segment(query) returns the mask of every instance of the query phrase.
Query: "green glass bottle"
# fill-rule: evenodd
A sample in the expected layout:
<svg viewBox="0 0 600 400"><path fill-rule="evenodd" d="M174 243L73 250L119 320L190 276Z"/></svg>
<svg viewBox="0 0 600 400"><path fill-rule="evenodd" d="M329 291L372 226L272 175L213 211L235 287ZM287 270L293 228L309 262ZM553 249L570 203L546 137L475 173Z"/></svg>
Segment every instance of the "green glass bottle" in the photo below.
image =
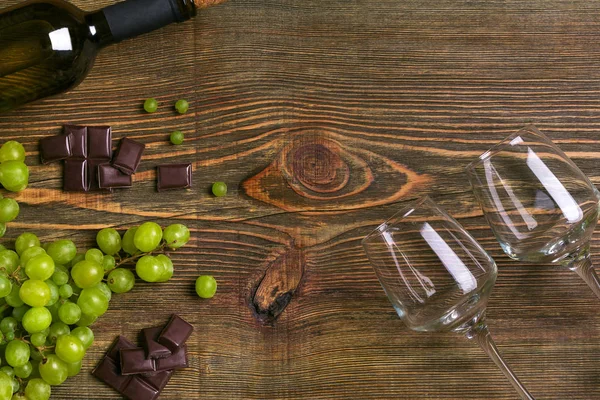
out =
<svg viewBox="0 0 600 400"><path fill-rule="evenodd" d="M0 112L4 112L29 102L59 93L75 86L83 80L93 64L97 52L107 45L151 31L171 23L184 21L196 15L197 9L221 2L223 0L127 0L95 12L86 13L64 0L31 0L0 12Z"/></svg>

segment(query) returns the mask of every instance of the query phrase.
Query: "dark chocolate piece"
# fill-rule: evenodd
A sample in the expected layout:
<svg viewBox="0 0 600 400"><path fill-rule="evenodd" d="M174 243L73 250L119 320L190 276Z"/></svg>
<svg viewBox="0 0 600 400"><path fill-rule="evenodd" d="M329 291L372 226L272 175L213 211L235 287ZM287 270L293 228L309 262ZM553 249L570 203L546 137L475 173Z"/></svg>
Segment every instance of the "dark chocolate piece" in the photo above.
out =
<svg viewBox="0 0 600 400"><path fill-rule="evenodd" d="M128 138L122 138L113 160L112 165L120 170L124 173L130 175L136 172L139 165L145 146L144 144Z"/></svg>
<svg viewBox="0 0 600 400"><path fill-rule="evenodd" d="M119 358L120 350L128 348L136 348L137 346L130 341L124 336L118 336L113 342L107 352L106 356L111 358L119 364L120 363Z"/></svg>
<svg viewBox="0 0 600 400"><path fill-rule="evenodd" d="M71 147L71 156L75 158L86 158L88 153L87 138L87 127L84 126L66 125L64 127L64 134L67 135L72 134Z"/></svg>
<svg viewBox="0 0 600 400"><path fill-rule="evenodd" d="M88 189L90 191L112 191L112 188L100 188L99 183L98 177L99 171L99 166L104 165L108 165L108 160L88 159L87 161L88 167L87 171Z"/></svg>
<svg viewBox="0 0 600 400"><path fill-rule="evenodd" d="M163 329L163 327L155 327L153 328L147 328L142 330L142 335L144 339L144 348L146 352L146 358L155 358L153 359L163 358L171 356L172 352L166 347L160 344L159 344L157 340Z"/></svg>
<svg viewBox="0 0 600 400"><path fill-rule="evenodd" d="M158 339L158 342L170 349L173 353L180 347L184 345L184 344L191 335L193 331L193 326L174 313L169 321L161 333Z"/></svg>
<svg viewBox="0 0 600 400"><path fill-rule="evenodd" d="M87 167L87 161L79 159L66 159L64 167L64 176L63 189L66 191L75 191L84 192L88 190Z"/></svg>
<svg viewBox="0 0 600 400"><path fill-rule="evenodd" d="M159 191L188 188L191 187L192 177L192 165L189 163L185 164L167 164L158 166L157 177L157 190Z"/></svg>
<svg viewBox="0 0 600 400"><path fill-rule="evenodd" d="M132 376L124 376L119 373L119 368L117 364L110 357L106 356L100 362L94 369L92 373L95 377L99 379L116 390L120 392L124 389L129 382Z"/></svg>
<svg viewBox="0 0 600 400"><path fill-rule="evenodd" d="M187 352L187 346L183 345L172 353L170 357L158 359L156 361L156 371L162 371L180 369L188 367Z"/></svg>
<svg viewBox="0 0 600 400"><path fill-rule="evenodd" d="M120 170L108 164L103 164L98 166L98 170L97 174L98 184L100 188L124 188L132 186L132 179L130 175L123 174Z"/></svg>
<svg viewBox="0 0 600 400"><path fill-rule="evenodd" d="M112 149L112 135L111 128L107 126L89 126L87 129L87 137L88 149L87 158L107 160L111 159Z"/></svg>
<svg viewBox="0 0 600 400"><path fill-rule="evenodd" d="M120 355L121 375L127 375L138 374L146 372L155 372L155 361L152 359L146 359L144 348L127 348L120 350Z"/></svg>
<svg viewBox="0 0 600 400"><path fill-rule="evenodd" d="M159 397L160 391L155 388L140 377L134 376L129 382L123 390L122 393L127 399L132 400L154 400Z"/></svg>
<svg viewBox="0 0 600 400"><path fill-rule="evenodd" d="M41 162L45 164L56 161L62 160L68 158L72 155L71 146L72 134L68 134L66 135L59 135L42 138L40 141L40 154Z"/></svg>
<svg viewBox="0 0 600 400"><path fill-rule="evenodd" d="M142 379L147 382L155 388L160 391L162 391L169 381L173 374L174 370L166 370L168 371L157 372L153 374L149 374L147 375L143 374Z"/></svg>

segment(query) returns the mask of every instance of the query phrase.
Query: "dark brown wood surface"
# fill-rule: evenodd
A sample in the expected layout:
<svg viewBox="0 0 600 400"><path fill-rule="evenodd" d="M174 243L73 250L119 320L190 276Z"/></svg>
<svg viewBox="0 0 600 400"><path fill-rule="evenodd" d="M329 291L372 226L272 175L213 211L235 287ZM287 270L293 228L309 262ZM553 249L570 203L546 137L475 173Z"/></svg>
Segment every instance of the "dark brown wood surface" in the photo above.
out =
<svg viewBox="0 0 600 400"><path fill-rule="evenodd" d="M474 202L463 168L492 144L527 123L533 123L555 140L596 184L600 179L600 1L520 0L476 1L458 0L233 0L202 12L196 19L104 49L89 77L75 91L0 115L0 137L24 141L31 167L31 187L16 196L23 210L2 241L10 243L22 230L35 230L44 241L69 237L82 247L92 246L96 230L110 225L122 229L151 219L165 225L179 220L193 228L193 241L175 254L176 276L168 284L137 284L132 292L115 296L109 312L95 325L96 342L84 362L84 373L53 391L55 399L118 399L117 395L88 374L116 334L134 337L139 328L163 323L172 312L178 312L197 327L190 345L192 367L175 375L161 399L517 399L510 385L476 345L457 335L416 333L405 328L383 293L361 247L360 239L407 200L428 192L473 233L498 262L500 274L488 308L489 325L503 355L537 399L600 399L600 303L573 272L548 265L523 265L509 260L501 251ZM147 149L133 188L108 195L63 193L60 165L39 165L37 140L59 133L63 123L111 124L115 139L126 136L145 142ZM154 168L159 162L194 162L194 188L184 192L156 193ZM200 300L193 294L193 281L199 274L215 274L220 288L213 300ZM213 180L225 180L230 187L227 197L215 198L208 193ZM162 102L158 113L150 115L141 112L142 99L152 96ZM180 117L170 107L179 97L191 100L191 112ZM185 144L176 148L167 142L168 133L177 128L187 134ZM112 0L76 0L76 4L87 11L111 4ZM599 258L600 233L594 236L592 251ZM16 4L17 0L0 0L0 7Z"/></svg>

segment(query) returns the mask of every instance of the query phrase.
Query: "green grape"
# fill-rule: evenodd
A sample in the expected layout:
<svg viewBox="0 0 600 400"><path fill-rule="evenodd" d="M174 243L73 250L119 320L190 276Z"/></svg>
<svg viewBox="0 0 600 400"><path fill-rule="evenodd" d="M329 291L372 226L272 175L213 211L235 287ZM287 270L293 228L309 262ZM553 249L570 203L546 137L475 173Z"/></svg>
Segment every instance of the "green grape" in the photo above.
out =
<svg viewBox="0 0 600 400"><path fill-rule="evenodd" d="M3 298L7 296L11 292L12 288L12 284L11 282L6 276L0 275L0 298Z"/></svg>
<svg viewBox="0 0 600 400"><path fill-rule="evenodd" d="M115 229L111 228L104 228L97 233L96 240L99 247L105 254L109 255L113 255L117 253L121 250L121 238L119 234Z"/></svg>
<svg viewBox="0 0 600 400"><path fill-rule="evenodd" d="M81 310L78 305L72 302L68 301L61 305L58 311L59 319L66 324L69 325L75 324L80 319L81 315Z"/></svg>
<svg viewBox="0 0 600 400"><path fill-rule="evenodd" d="M11 291L4 299L9 306L14 307L19 307L23 305L24 303L21 299L19 295L20 287L17 285L12 285L12 287Z"/></svg>
<svg viewBox="0 0 600 400"><path fill-rule="evenodd" d="M52 344L56 343L57 338L63 335L66 335L70 334L70 330L69 326L62 322L55 322L50 325L48 336L48 341Z"/></svg>
<svg viewBox="0 0 600 400"><path fill-rule="evenodd" d="M84 326L81 326L76 328L71 331L71 335L76 337L79 338L83 345L86 350L93 344L94 339L94 335L92 330L88 327Z"/></svg>
<svg viewBox="0 0 600 400"><path fill-rule="evenodd" d="M28 400L49 400L51 395L51 389L50 385L40 378L36 378L29 381L25 390L25 394Z"/></svg>
<svg viewBox="0 0 600 400"><path fill-rule="evenodd" d="M62 384L66 380L68 376L68 371L66 363L60 359L56 354L50 354L40 363L39 367L39 371L41 376L44 381L53 386Z"/></svg>
<svg viewBox="0 0 600 400"><path fill-rule="evenodd" d="M181 247L189 241L190 237L190 232L186 225L180 224L172 224L165 228L163 234L163 238L168 246L172 249L176 249Z"/></svg>
<svg viewBox="0 0 600 400"><path fill-rule="evenodd" d="M110 255L104 255L102 263L105 273L110 271L113 270L116 266L116 262L114 257Z"/></svg>
<svg viewBox="0 0 600 400"><path fill-rule="evenodd" d="M36 279L44 281L50 278L53 274L55 270L55 266L54 262L52 258L46 254L40 254L30 259L25 266L25 271L27 275L30 279Z"/></svg>
<svg viewBox="0 0 600 400"><path fill-rule="evenodd" d="M12 394L12 378L7 375L3 372L0 371L0 400L11 400Z"/></svg>
<svg viewBox="0 0 600 400"><path fill-rule="evenodd" d="M34 233L25 232L18 236L15 242L15 250L19 255L26 249L33 246L40 246L41 244L38 238Z"/></svg>
<svg viewBox="0 0 600 400"><path fill-rule="evenodd" d="M217 288L217 283L214 277L205 275L197 278L195 285L195 289L198 296L206 299L211 298L215 295Z"/></svg>
<svg viewBox="0 0 600 400"><path fill-rule="evenodd" d="M81 370L82 365L82 361L80 359L80 361L72 363L66 363L68 372L68 377L72 377L78 375Z"/></svg>
<svg viewBox="0 0 600 400"><path fill-rule="evenodd" d="M0 237L4 237L7 227L6 229L6 224L4 223L0 223Z"/></svg>
<svg viewBox="0 0 600 400"><path fill-rule="evenodd" d="M8 274L12 274L19 264L19 256L16 252L12 250L7 250L5 249L0 251L0 271L4 271Z"/></svg>
<svg viewBox="0 0 600 400"><path fill-rule="evenodd" d="M165 255L164 254L160 254L155 257L162 262L165 267L165 270L161 277L157 282L166 282L171 279L172 275L173 277L174 269L173 264L171 259Z"/></svg>
<svg viewBox="0 0 600 400"><path fill-rule="evenodd" d="M107 311L109 302L103 292L97 288L93 287L91 288L87 288L82 290L77 300L77 304L80 307L83 314L86 314L92 317L98 317L102 315Z"/></svg>
<svg viewBox="0 0 600 400"><path fill-rule="evenodd" d="M10 160L0 163L0 183L6 189L13 192L21 191L25 189L28 183L29 175L29 170L23 161Z"/></svg>
<svg viewBox="0 0 600 400"><path fill-rule="evenodd" d="M24 379L28 378L31 374L32 370L32 365L29 361L23 365L18 367L14 367L14 375L18 377Z"/></svg>
<svg viewBox="0 0 600 400"><path fill-rule="evenodd" d="M85 253L77 253L76 255L71 262L69 267L71 267L75 265L79 262L84 260L85 258Z"/></svg>
<svg viewBox="0 0 600 400"><path fill-rule="evenodd" d="M135 277L133 273L128 269L122 268L118 268L111 271L108 276L107 279L108 286L110 290L116 293L124 293L130 291L133 287L135 283Z"/></svg>
<svg viewBox="0 0 600 400"><path fill-rule="evenodd" d="M156 99L154 98L149 98L147 99L146 99L143 106L145 111L149 113L153 113L156 112L158 107L158 103Z"/></svg>
<svg viewBox="0 0 600 400"><path fill-rule="evenodd" d="M31 246L26 249L21 253L19 261L21 266L25 266L30 259L38 255L45 254L46 254L46 252L42 247L38 246Z"/></svg>
<svg viewBox="0 0 600 400"><path fill-rule="evenodd" d="M77 253L77 249L73 241L69 240L58 240L51 243L48 247L47 252L50 257L54 260L56 264L61 264L65 265L74 259Z"/></svg>
<svg viewBox="0 0 600 400"><path fill-rule="evenodd" d="M179 145L183 143L184 139L184 134L180 131L175 131L171 133L169 138L171 143L174 145Z"/></svg>
<svg viewBox="0 0 600 400"><path fill-rule="evenodd" d="M87 327L91 325L96 321L98 317L90 315L84 314L83 313L80 319L76 324L79 327Z"/></svg>
<svg viewBox="0 0 600 400"><path fill-rule="evenodd" d="M46 353L45 351L44 354L40 353L34 346L30 344L29 346L30 348L30 362L37 362L41 361Z"/></svg>
<svg viewBox="0 0 600 400"><path fill-rule="evenodd" d="M5 336L6 341L10 341L15 339L15 335L13 331L9 331L11 332L7 332L4 334Z"/></svg>
<svg viewBox="0 0 600 400"><path fill-rule="evenodd" d="M7 340L5 340L4 333L3 334L0 330L0 346L6 344L7 342ZM1 348L0 350L0 354L2 352ZM1 361L1 357L0 359Z"/></svg>
<svg viewBox="0 0 600 400"><path fill-rule="evenodd" d="M12 311L12 317L16 319L17 321L21 322L25 313L31 308L27 305L23 305L18 307L14 307Z"/></svg>
<svg viewBox="0 0 600 400"><path fill-rule="evenodd" d="M25 150L22 144L18 142L13 140L9 140L3 144L0 148L0 163L7 161L19 161L24 162L26 154Z"/></svg>
<svg viewBox="0 0 600 400"><path fill-rule="evenodd" d="M227 186L225 182L218 181L220 182L217 182L213 183L212 188L212 193L217 197L221 197L226 195L227 191Z"/></svg>
<svg viewBox="0 0 600 400"><path fill-rule="evenodd" d="M30 336L30 340L31 344L37 347L39 347L44 346L47 339L47 336L42 332L37 332L39 333L35 333Z"/></svg>
<svg viewBox="0 0 600 400"><path fill-rule="evenodd" d="M67 268L62 265L59 265L55 264L55 271L51 278L52 280L57 286L61 286L68 283L69 277L69 272Z"/></svg>
<svg viewBox="0 0 600 400"><path fill-rule="evenodd" d="M4 357L7 363L12 367L19 367L25 365L29 361L30 355L30 349L28 345L24 342L20 340L16 339L10 341L7 345L5 351Z"/></svg>
<svg viewBox="0 0 600 400"><path fill-rule="evenodd" d="M40 280L31 279L25 281L20 288L19 293L20 298L26 304L33 307L42 307L46 305L49 301L51 296L50 289L45 282Z"/></svg>
<svg viewBox="0 0 600 400"><path fill-rule="evenodd" d="M16 200L9 198L2 198L0 201L0 222L5 223L9 222L15 219L19 214L19 206Z"/></svg>
<svg viewBox="0 0 600 400"><path fill-rule="evenodd" d="M153 222L146 222L140 225L134 235L134 246L143 252L148 252L152 251L159 245L162 238L162 231L161 227L157 224Z"/></svg>
<svg viewBox="0 0 600 400"><path fill-rule="evenodd" d="M161 279L161 278L165 272L166 268L162 261L153 256L147 255L142 257L137 261L136 266L136 272L139 277L143 280L147 282L156 282Z"/></svg>
<svg viewBox="0 0 600 400"><path fill-rule="evenodd" d="M59 289L57 285L50 279L45 281L45 282L48 286L50 290L50 299L46 305L46 306L50 306L56 303L59 299Z"/></svg>
<svg viewBox="0 0 600 400"><path fill-rule="evenodd" d="M100 249L94 248L90 248L92 249L87 250L85 254L85 260L90 261L96 262L97 263L102 264L103 257L104 255Z"/></svg>
<svg viewBox="0 0 600 400"><path fill-rule="evenodd" d="M0 368L0 372L4 373L12 379L14 376L14 371L12 367L8 366L4 366Z"/></svg>
<svg viewBox="0 0 600 400"><path fill-rule="evenodd" d="M20 387L20 384L14 377L11 383L12 383L12 391L13 393L17 393L19 391Z"/></svg>
<svg viewBox="0 0 600 400"><path fill-rule="evenodd" d="M107 284L103 282L101 282L97 285L93 287L95 287L101 290L102 292L108 300L110 303L110 301L112 298L112 292Z"/></svg>
<svg viewBox="0 0 600 400"><path fill-rule="evenodd" d="M23 319L21 323L24 329L30 334L43 331L51 325L53 317L50 311L45 307L33 307L24 314Z"/></svg>
<svg viewBox="0 0 600 400"><path fill-rule="evenodd" d="M64 335L57 338L55 348L55 352L58 357L62 360L67 363L74 363L82 360L85 355L85 350L83 345L80 339L72 335Z"/></svg>
<svg viewBox="0 0 600 400"><path fill-rule="evenodd" d="M122 248L127 254L132 255L133 255L139 252L139 249L135 246L134 242L135 232L136 234L138 228L136 227L130 227L124 234L122 240Z"/></svg>
<svg viewBox="0 0 600 400"><path fill-rule="evenodd" d="M180 99L175 103L175 107L179 114L184 114L188 111L189 105L188 101L184 99Z"/></svg>
<svg viewBox="0 0 600 400"><path fill-rule="evenodd" d="M103 266L99 263L95 261L91 261L86 259L76 264L71 270L71 276L77 286L83 289L92 287L96 285L101 282L104 276L104 270Z"/></svg>
<svg viewBox="0 0 600 400"><path fill-rule="evenodd" d="M8 316L10 317L4 317L0 322L0 331L5 334L9 332L13 332L17 329L18 325L18 321L13 317Z"/></svg>
<svg viewBox="0 0 600 400"><path fill-rule="evenodd" d="M70 298L73 294L73 289L71 285L69 284L64 284L59 287L59 295L62 299L66 299Z"/></svg>

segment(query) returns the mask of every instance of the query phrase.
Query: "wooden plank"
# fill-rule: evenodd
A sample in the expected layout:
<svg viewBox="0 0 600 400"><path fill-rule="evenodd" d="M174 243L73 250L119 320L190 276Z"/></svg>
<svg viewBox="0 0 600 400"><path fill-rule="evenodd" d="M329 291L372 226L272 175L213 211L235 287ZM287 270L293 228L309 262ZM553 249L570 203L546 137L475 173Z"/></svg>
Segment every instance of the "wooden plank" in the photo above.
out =
<svg viewBox="0 0 600 400"><path fill-rule="evenodd" d="M191 368L177 373L161 399L514 399L516 395L500 373L474 344L451 334L422 334L406 330L385 297L360 246L360 239L407 200L428 192L477 237L499 264L500 274L489 305L489 326L500 348L523 382L537 398L587 399L600 397L596 374L600 332L596 298L572 272L547 265L520 265L504 256L474 202L463 168L492 144L527 123L534 123L556 141L595 183L600 183L596 160L600 154L599 3L580 0L417 1L309 0L232 0L189 21L104 49L89 77L74 91L0 116L1 139L18 138L26 144L32 179L31 188L18 195L23 215L9 226L6 243L28 228L40 233L43 240L69 236L81 246L91 246L96 230L107 225L123 228L148 220L185 223L193 228L193 241L175 254L176 276L165 285L138 284L131 293L115 296L108 314L96 325L97 341L83 365L88 372L117 333L133 336L140 327L161 323L175 310L195 324L197 331L191 342ZM58 131L64 122L113 125L116 139L127 135L147 143L147 152L132 189L109 195L72 195L61 192L60 165L39 166L36 141ZM267 324L256 317L253 299L270 266L284 265L294 293L277 319ZM194 161L194 188L188 192L155 193L154 168L159 162ZM56 399L117 399L115 394L84 372L53 392ZM193 294L193 279L202 272L216 275L220 288L214 300L201 301ZM302 280L292 273L294 264L280 261L296 245L304 259ZM139 110L144 97L156 96L163 105L157 114L147 115ZM215 199L208 192L213 179L228 182L229 196ZM167 134L176 128L186 132L185 145L175 148L167 143ZM180 117L169 107L180 97L191 101L191 112ZM110 4L112 0L73 2L88 11ZM594 235L592 252L600 256L600 236ZM0 0L0 7L18 3L14 0Z"/></svg>

